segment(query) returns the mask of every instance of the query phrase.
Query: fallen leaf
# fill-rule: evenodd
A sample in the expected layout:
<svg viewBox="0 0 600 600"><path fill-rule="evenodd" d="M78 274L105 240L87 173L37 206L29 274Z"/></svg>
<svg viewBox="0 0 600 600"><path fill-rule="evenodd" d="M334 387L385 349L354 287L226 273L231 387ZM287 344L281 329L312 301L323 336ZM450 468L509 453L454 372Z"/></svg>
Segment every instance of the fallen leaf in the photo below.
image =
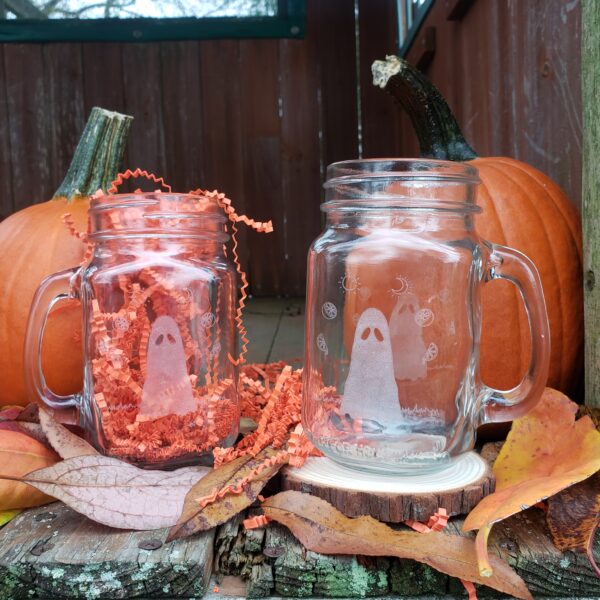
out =
<svg viewBox="0 0 600 600"><path fill-rule="evenodd" d="M20 430L31 437L35 439L49 448L52 449L47 437L39 423L34 423L21 421L17 421L16 423Z"/></svg>
<svg viewBox="0 0 600 600"><path fill-rule="evenodd" d="M56 421L52 413L45 408L39 407L39 419L41 427L54 450L64 459L72 458L77 456L94 455L99 455L98 451L82 438L73 433L63 425Z"/></svg>
<svg viewBox="0 0 600 600"><path fill-rule="evenodd" d="M167 541L183 538L198 532L207 530L225 522L252 504L268 481L281 469L282 464L278 464L268 467L243 488L242 494L229 494L202 508L198 500L211 495L214 491L230 486L235 488L262 463L273 457L279 452L271 447L267 447L254 457L248 456L242 456L215 469L192 488L186 497L182 513L175 526L170 530Z"/></svg>
<svg viewBox="0 0 600 600"><path fill-rule="evenodd" d="M556 390L546 388L538 404L529 414L515 421L493 467L496 478L496 491L482 500L468 516L463 525L465 531L479 529L476 540L481 574L490 574L492 570L487 553L487 540L493 524L528 508L589 477L600 469L600 434L589 417L585 416L575 421L578 406Z"/></svg>
<svg viewBox="0 0 600 600"><path fill-rule="evenodd" d="M0 411L0 422L8 421L12 421L16 420L23 410L23 407L11 405L8 405L3 407Z"/></svg>
<svg viewBox="0 0 600 600"><path fill-rule="evenodd" d="M548 510L546 517L553 541L556 547L563 552L569 550L586 554L595 573L600 577L600 567L596 564L592 550L595 533L600 522L600 472L591 477L559 493L548 500Z"/></svg>
<svg viewBox="0 0 600 600"><path fill-rule="evenodd" d="M39 407L37 403L31 403L23 407L17 419L18 421L22 421L34 423L39 423L38 409Z"/></svg>
<svg viewBox="0 0 600 600"><path fill-rule="evenodd" d="M296 491L285 491L269 498L261 504L266 516L288 527L308 550L325 554L355 554L371 556L393 556L412 559L426 564L447 575L488 586L517 598L528 599L532 598L524 582L512 568L497 556L491 558L495 572L493 576L486 578L480 575L477 565L477 557L473 540L464 537L435 532L424 534L414 532L396 531L369 516L349 518L322 499Z"/></svg>
<svg viewBox="0 0 600 600"><path fill-rule="evenodd" d="M53 501L53 498L22 483L8 480L23 476L31 471L52 465L59 460L59 456L51 450L36 440L21 432L2 429L0 433L0 477L7 476L7 479L0 479L0 510L18 509L42 505Z"/></svg>
<svg viewBox="0 0 600 600"><path fill-rule="evenodd" d="M0 527L5 525L22 512L20 509L16 509L14 510L4 510L0 511Z"/></svg>
<svg viewBox="0 0 600 600"><path fill-rule="evenodd" d="M206 467L190 467L168 472L144 470L114 458L97 455L89 455L66 459L50 467L34 471L22 477L6 478L24 482L62 501L70 507L97 522L116 528L143 530L155 529L174 525L181 512L186 494L210 469Z"/></svg>

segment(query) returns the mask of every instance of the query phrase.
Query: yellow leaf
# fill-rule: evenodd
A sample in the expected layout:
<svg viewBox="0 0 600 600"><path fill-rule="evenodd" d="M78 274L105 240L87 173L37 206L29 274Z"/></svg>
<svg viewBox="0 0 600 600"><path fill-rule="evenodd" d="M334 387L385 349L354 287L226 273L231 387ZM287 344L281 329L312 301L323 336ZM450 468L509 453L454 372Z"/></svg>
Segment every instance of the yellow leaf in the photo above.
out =
<svg viewBox="0 0 600 600"><path fill-rule="evenodd" d="M0 511L0 528L9 522L15 517L23 511L16 509L18 510L4 510Z"/></svg>
<svg viewBox="0 0 600 600"><path fill-rule="evenodd" d="M494 465L494 472L496 476L496 492L483 499L468 516L463 527L466 532L478 528L477 545L479 566L481 574L488 574L492 572L487 552L487 540L492 524L528 508L545 499L591 476L600 469L600 434L588 416L575 421L578 406L556 390L546 388L537 406L527 415L514 421L506 441Z"/></svg>

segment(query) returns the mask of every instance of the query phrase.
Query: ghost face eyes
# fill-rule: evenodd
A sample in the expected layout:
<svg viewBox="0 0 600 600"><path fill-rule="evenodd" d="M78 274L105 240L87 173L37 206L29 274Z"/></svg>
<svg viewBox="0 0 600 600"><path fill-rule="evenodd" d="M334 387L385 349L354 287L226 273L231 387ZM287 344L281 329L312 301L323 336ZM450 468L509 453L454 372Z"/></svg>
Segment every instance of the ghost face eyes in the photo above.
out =
<svg viewBox="0 0 600 600"><path fill-rule="evenodd" d="M378 342L382 342L384 338L379 328L375 327L373 331L374 336ZM370 327L366 327L363 331L361 335L361 338L363 341L368 339L371 335L371 329Z"/></svg>
<svg viewBox="0 0 600 600"><path fill-rule="evenodd" d="M161 334L156 338L155 343L155 345L158 346L162 345L165 340L165 335ZM173 345L176 341L174 337L169 333L166 334L166 339L169 344Z"/></svg>

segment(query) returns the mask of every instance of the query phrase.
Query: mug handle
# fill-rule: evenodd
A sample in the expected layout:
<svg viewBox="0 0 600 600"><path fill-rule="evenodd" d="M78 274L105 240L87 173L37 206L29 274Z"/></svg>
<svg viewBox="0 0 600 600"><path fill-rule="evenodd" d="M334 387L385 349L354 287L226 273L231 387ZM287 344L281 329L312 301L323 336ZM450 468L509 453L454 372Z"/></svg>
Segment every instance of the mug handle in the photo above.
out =
<svg viewBox="0 0 600 600"><path fill-rule="evenodd" d="M489 265L484 281L487 282L498 279L504 279L515 285L519 291L523 300L529 323L531 338L531 360L527 371L521 382L515 387L509 390L498 390L482 385L480 424L511 421L529 412L537 403L546 385L549 370L550 356L550 332L542 285L537 269L532 261L524 254L512 248L486 242L486 246L490 248Z"/></svg>
<svg viewBox="0 0 600 600"><path fill-rule="evenodd" d="M24 351L24 370L26 389L30 398L38 397L52 409L61 409L79 406L82 393L64 396L56 394L48 388L42 369L41 356L43 337L49 313L62 300L80 299L72 278L78 274L79 268L59 272L46 277L40 284L33 298L28 319Z"/></svg>

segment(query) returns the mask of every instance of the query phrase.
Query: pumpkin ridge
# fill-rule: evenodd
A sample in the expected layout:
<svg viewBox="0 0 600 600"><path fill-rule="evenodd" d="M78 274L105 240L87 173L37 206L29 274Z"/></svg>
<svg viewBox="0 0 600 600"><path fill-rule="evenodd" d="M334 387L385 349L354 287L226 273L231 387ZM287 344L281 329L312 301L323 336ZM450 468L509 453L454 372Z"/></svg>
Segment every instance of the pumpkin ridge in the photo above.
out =
<svg viewBox="0 0 600 600"><path fill-rule="evenodd" d="M544 174L533 167L529 168L524 168L530 166L520 161L503 157L494 157L494 160L506 165L510 164L515 168L527 174L531 177L541 186L560 212L561 215L567 224L573 240L581 263L583 262L583 258L582 243L577 243L581 238L581 229L579 226L579 216L574 214L574 210L565 209L565 203L560 201L554 194L551 188L557 188L562 192L561 188L549 178L545 182L537 175L539 174L546 178ZM549 182L552 186L546 187ZM569 203L569 207L573 206Z"/></svg>
<svg viewBox="0 0 600 600"><path fill-rule="evenodd" d="M520 293L515 286L511 286L514 290L514 297L516 308L516 317L518 322L519 334L518 344L519 360L519 365L525 364L525 349L522 343L520 333L525 327L529 328L528 322L523 322L523 315L520 309L523 304ZM494 242L510 247L514 247L514 241L504 228L504 223L507 219L503 219L500 213L499 208L492 193L488 192L490 199L490 206L492 207L493 213L500 225L500 228L503 234L503 241ZM489 175L492 175L494 179L497 177L503 178L503 173L497 169L485 158L477 159L484 164ZM489 185L485 185L487 191ZM486 218L489 218L489 212L488 214Z"/></svg>
<svg viewBox="0 0 600 600"><path fill-rule="evenodd" d="M558 285L561 309L560 313L562 326L561 361L560 383L561 389L568 389L570 374L573 370L578 352L576 351L571 354L565 354L562 349L582 344L582 329L581 312L584 306L581 301L580 311L570 309L573 305L572 296L567 294L565 289L571 289L571 286ZM579 260L579 272L582 272L582 248L573 229L573 221L576 214L575 210L569 211L565 203L556 198L547 185L546 177L536 169L515 160L503 159L498 162L513 168L535 182L542 189L557 213L561 216L560 221L564 222L564 227L570 234L568 244L571 251L575 251ZM558 273L560 270L556 253L552 253L552 258ZM571 331L569 327L574 323L580 323ZM578 279L574 285L581 286L582 282ZM560 189L555 183L549 180L553 187ZM546 221L542 219L547 236Z"/></svg>
<svg viewBox="0 0 600 600"><path fill-rule="evenodd" d="M495 235L490 237L494 237L497 243L504 245L509 245L507 239L508 237L492 196L488 189L487 180L487 165L484 158L479 158L472 162L478 167L480 173L481 185L478 192L478 205L485 203L485 212L487 223L494 223L494 227L489 227L495 231ZM521 302L519 292L512 284L510 287L510 296L513 310L511 311L517 315L519 314L519 306ZM520 336L517 342L519 346L518 350L519 354L518 364L522 364L522 353L523 351ZM488 368L482 363L481 368L483 372ZM482 340L484 339L485 329L482 328ZM488 314L488 319L494 320L492 316ZM482 197L484 193L486 197L484 201ZM484 317L486 313L484 309L482 313ZM482 309L486 308L482 303ZM519 319L515 316L511 318Z"/></svg>
<svg viewBox="0 0 600 600"><path fill-rule="evenodd" d="M560 337L557 344L553 344L551 335L551 350L559 354L556 358L560 366L560 384L562 387L565 369L563 346L563 342L565 338L565 325L563 315L563 310L566 304L562 286L557 286L558 298L560 309L555 316L559 321L557 327L560 333ZM528 203L531 207L531 213L537 217L539 230L543 233L544 238L549 249L549 252L545 253L546 257L551 259L552 271L558 272L558 262L555 250L545 225L545 220L539 213L538 206L534 203L529 194L523 192L524 201ZM508 180L518 189L522 189L522 185L510 175L509 170L499 169L493 164L488 166L496 171L499 175ZM510 162L504 162L503 164L510 168Z"/></svg>

